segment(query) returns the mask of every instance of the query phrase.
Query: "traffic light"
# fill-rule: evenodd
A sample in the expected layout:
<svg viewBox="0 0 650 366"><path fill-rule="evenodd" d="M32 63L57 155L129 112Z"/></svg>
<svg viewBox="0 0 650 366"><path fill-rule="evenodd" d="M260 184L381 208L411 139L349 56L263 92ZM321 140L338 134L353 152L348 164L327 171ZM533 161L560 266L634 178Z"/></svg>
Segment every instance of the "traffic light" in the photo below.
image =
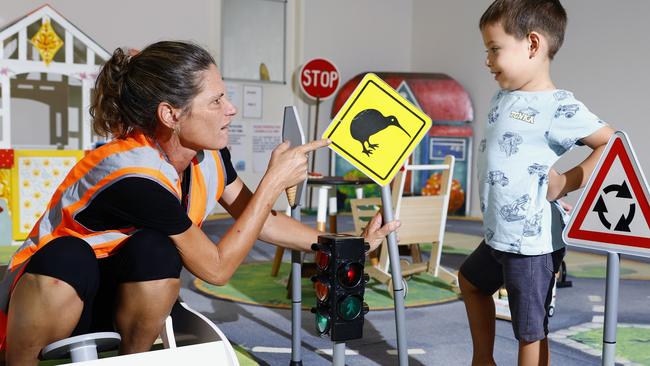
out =
<svg viewBox="0 0 650 366"><path fill-rule="evenodd" d="M368 281L368 275L364 273L365 252L369 247L362 238L338 234L319 235L318 244L312 244L312 248L316 253L317 276L311 277L315 287L316 297L316 307L311 309L315 316L316 329L319 336L330 335L332 341L338 342L362 338L364 316L368 311L368 306L363 301L365 285Z"/></svg>

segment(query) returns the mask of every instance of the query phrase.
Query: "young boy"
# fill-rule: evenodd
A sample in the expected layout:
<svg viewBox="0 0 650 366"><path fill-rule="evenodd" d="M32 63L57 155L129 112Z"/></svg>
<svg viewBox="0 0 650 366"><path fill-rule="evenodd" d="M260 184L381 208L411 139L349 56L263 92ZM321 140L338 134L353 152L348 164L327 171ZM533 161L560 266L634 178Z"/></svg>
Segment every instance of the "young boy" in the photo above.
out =
<svg viewBox="0 0 650 366"><path fill-rule="evenodd" d="M473 343L473 365L494 365L493 352L495 332L495 312L492 294L505 284L507 290L515 337L519 342L519 365L545 365L549 363L547 316L555 276L564 255L564 243L553 239L559 232L560 213L556 200L568 193L585 185L613 131L593 114L568 91L556 88L550 76L550 63L563 41L567 15L558 0L496 0L482 16L479 25L487 52L486 64L501 89L492 99L483 140L479 144L478 172L480 201L484 219L485 238L462 265L460 271L460 285L466 307ZM587 145L594 150L583 162L562 175L550 168L562 155L577 144Z"/></svg>

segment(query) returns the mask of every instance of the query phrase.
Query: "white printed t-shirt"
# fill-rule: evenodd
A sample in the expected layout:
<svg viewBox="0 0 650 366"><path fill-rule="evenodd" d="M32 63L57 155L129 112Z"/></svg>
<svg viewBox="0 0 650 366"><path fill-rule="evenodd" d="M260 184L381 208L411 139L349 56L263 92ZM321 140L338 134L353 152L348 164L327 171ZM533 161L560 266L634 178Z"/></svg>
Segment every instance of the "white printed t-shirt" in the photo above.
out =
<svg viewBox="0 0 650 366"><path fill-rule="evenodd" d="M565 245L551 239L551 203L547 201L548 175L551 166L567 151L580 144L579 140L590 135L606 124L592 113L568 91L556 90L536 92L510 91L501 90L492 99L488 116L484 139L480 141L478 152L478 179L481 210L483 214L486 243L496 250L526 255L538 255L552 252Z"/></svg>

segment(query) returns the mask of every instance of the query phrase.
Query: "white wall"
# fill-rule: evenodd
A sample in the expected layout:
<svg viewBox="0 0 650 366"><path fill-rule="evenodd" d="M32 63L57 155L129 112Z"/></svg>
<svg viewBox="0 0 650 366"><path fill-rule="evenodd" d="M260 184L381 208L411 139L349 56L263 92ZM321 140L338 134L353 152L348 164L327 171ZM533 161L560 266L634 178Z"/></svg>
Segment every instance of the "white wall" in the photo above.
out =
<svg viewBox="0 0 650 366"><path fill-rule="evenodd" d="M629 134L643 169L650 173L650 145L645 142L650 136L645 108L650 100L648 62L650 51L648 46L646 21L650 10L650 2L643 0L631 0L613 3L607 0L563 0L563 4L568 14L569 21L564 44L553 61L552 74L557 87L570 90L595 113L614 127L625 131ZM468 91L473 103L475 114L474 130L477 141L483 136L483 120L487 113L489 100L498 87L484 65L485 53L478 27L479 17L492 1L424 0L413 0L413 50L411 71L434 72L443 72L458 80ZM585 157L589 150L582 148L573 151L557 165L560 170L565 170ZM471 195L472 215L480 216L476 188ZM573 194L568 197L568 202L575 202L578 194Z"/></svg>
<svg viewBox="0 0 650 366"><path fill-rule="evenodd" d="M312 1L303 1L304 38L301 65L304 61L317 57L325 57L339 67L341 85L361 72L370 71L409 71L411 62L412 22L412 9L410 1L387 0L328 0ZM321 103L319 114L318 137L329 126L333 97ZM323 150L317 154L317 171L327 173L329 154ZM312 129L310 139L314 138ZM312 122L314 118L312 110L311 115Z"/></svg>
<svg viewBox="0 0 650 366"><path fill-rule="evenodd" d="M219 38L217 23L220 2L212 0L193 0L189 2L181 2L173 0L143 0L135 1L129 0L93 1L59 0L3 0L0 16L0 26L23 16L46 3L50 5L104 48L111 53L115 48L124 46L140 48L156 41L166 39L193 40L214 52Z"/></svg>
<svg viewBox="0 0 650 366"><path fill-rule="evenodd" d="M282 104L297 103L304 124L314 120L314 106L309 107L300 98L295 85L295 72L305 60L315 57L324 57L333 61L339 68L342 83L363 71L404 71L445 73L458 80L469 92L475 111L475 135L479 141L483 133L482 120L486 113L489 100L497 87L484 65L484 50L477 24L481 14L489 4L490 0L289 0L289 30L296 28L288 41L287 60L288 84L266 85L264 91L264 111L272 111L268 118L275 120L281 118ZM613 4L607 0L563 0L570 18L565 43L554 61L553 74L557 86L571 90L600 117L630 134L644 169L650 173L650 146L644 142L649 136L644 107L650 99L650 74L646 67L650 54L644 25L650 10L650 2L643 0L629 0ZM161 39L189 39L206 46L219 61L220 40L220 0L196 0L181 2L173 0L101 1L49 0L52 6L110 52L118 46L141 47ZM22 16L44 3L36 0L4 0L0 17L0 25ZM319 136L328 124L332 98L321 103L319 118ZM584 150L572 154L559 165L562 170L584 156ZM317 171L327 171L328 154L322 152L317 155ZM471 192L472 214L479 215L476 189ZM250 176L249 184L254 185L255 177Z"/></svg>

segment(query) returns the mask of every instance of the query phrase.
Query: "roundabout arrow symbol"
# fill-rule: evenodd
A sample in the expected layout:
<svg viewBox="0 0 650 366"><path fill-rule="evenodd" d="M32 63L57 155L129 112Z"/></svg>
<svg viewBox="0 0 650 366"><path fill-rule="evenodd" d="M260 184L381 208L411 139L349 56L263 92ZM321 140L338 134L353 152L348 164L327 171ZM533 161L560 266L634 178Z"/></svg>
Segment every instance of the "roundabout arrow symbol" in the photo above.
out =
<svg viewBox="0 0 650 366"><path fill-rule="evenodd" d="M616 225L614 229L616 231L621 231L630 232L629 224L632 222L635 212L635 205L633 202L630 206L629 214L628 214L627 218L623 215L621 215L621 217Z"/></svg>
<svg viewBox="0 0 650 366"><path fill-rule="evenodd" d="M594 205L593 211L598 213L598 216L601 222L607 229L611 229L611 223L608 222L604 214L606 212L608 212L602 196L599 196L595 206Z"/></svg>
<svg viewBox="0 0 650 366"><path fill-rule="evenodd" d="M625 181L620 185L612 184L608 186L603 189L604 193L607 194L613 191L617 191L617 193L616 197L623 198L627 198L631 199L633 198L629 189Z"/></svg>
<svg viewBox="0 0 650 366"><path fill-rule="evenodd" d="M613 230L618 231L631 232L629 226L634 218L636 205L633 202L630 206L628 216L622 215ZM629 189L625 181L623 181L621 185L612 184L602 189L605 194L615 191L617 192L616 197L629 199L633 198ZM602 196L600 195L592 211L597 212L600 221L607 229L611 229L611 224L606 218L604 214L608 211Z"/></svg>

